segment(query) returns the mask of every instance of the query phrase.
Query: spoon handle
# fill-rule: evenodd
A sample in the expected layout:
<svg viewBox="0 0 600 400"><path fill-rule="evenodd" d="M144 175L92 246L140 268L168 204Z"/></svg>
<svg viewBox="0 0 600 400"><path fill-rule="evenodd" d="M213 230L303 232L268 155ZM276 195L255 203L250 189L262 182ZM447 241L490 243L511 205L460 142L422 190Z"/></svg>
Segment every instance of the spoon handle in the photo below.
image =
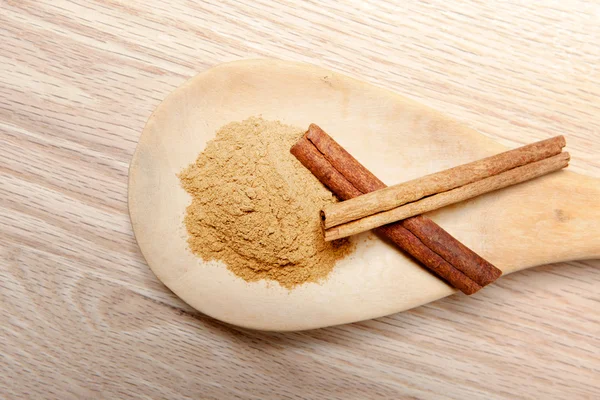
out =
<svg viewBox="0 0 600 400"><path fill-rule="evenodd" d="M477 250L506 273L544 264L566 261L600 258L600 180L566 171L561 171L532 181L506 189L497 196L494 207L490 210L490 202L485 202L487 210L479 210L470 218L481 218L484 222L478 226L479 232L482 239Z"/></svg>

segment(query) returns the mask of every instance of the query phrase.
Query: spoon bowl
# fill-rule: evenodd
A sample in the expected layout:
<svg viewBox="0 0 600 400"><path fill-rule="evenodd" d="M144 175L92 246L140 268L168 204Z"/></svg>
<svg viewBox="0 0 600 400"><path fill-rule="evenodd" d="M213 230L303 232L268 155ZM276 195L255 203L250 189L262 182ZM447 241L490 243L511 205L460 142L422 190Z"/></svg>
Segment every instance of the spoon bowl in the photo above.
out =
<svg viewBox="0 0 600 400"><path fill-rule="evenodd" d="M427 107L391 92L316 66L275 60L251 60L222 64L196 76L170 94L151 116L141 136L130 166L128 195L131 220L138 243L151 269L163 283L191 306L217 319L248 328L281 331L311 329L378 317L412 308L452 294L454 290L394 247L368 233L355 236L356 252L339 262L325 282L304 284L290 291L273 282L263 281L249 283L231 273L222 263L200 259L189 251L183 217L191 199L181 186L176 174L193 162L222 125L257 115L298 127L306 127L313 122L318 124L386 184L395 184L505 151L504 146ZM543 264L600 257L600 180L562 170L543 177L426 214L459 240L499 268L506 274Z"/></svg>

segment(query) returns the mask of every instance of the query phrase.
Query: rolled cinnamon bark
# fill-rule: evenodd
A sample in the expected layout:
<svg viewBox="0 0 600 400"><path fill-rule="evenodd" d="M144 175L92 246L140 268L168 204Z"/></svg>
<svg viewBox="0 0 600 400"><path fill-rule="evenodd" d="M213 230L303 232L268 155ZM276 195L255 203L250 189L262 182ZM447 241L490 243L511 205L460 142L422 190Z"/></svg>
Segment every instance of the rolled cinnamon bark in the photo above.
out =
<svg viewBox="0 0 600 400"><path fill-rule="evenodd" d="M353 200L334 204L324 207L323 212L323 227L327 229L356 220L397 208L404 204L417 201L422 198L444 192L498 175L510 170L558 155L566 144L564 136L558 136L553 138L537 142L472 162L372 192ZM319 140L318 130L314 128L311 136Z"/></svg>
<svg viewBox="0 0 600 400"><path fill-rule="evenodd" d="M545 159L521 166L501 173L451 190L426 197L417 201L405 204L387 211L380 212L372 215L325 229L324 234L326 241L335 240L373 229L391 223L431 211L493 191L539 177L566 167L570 158L569 153L564 152ZM321 218L324 218L324 209L321 214ZM368 196L364 195L356 199ZM344 204L345 202L336 204Z"/></svg>
<svg viewBox="0 0 600 400"><path fill-rule="evenodd" d="M432 250L441 256L449 263L482 287L490 283L501 275L501 271L465 246L459 243L459 241L428 218L424 216L418 216L400 221L400 224L422 240L429 233L435 232L435 241L438 249L449 249L442 254L426 244ZM387 187L384 183L369 171L319 127L311 123L306 136L332 165L337 170L355 187L364 194ZM489 277L495 277L492 281Z"/></svg>
<svg viewBox="0 0 600 400"><path fill-rule="evenodd" d="M341 200L346 200L360 196L363 193L357 189L339 172L327 161L319 151L306 137L302 137L290 150L292 154Z"/></svg>
<svg viewBox="0 0 600 400"><path fill-rule="evenodd" d="M501 275L501 271L460 243L453 237L428 218L420 216L409 222L403 221L381 227L375 231L388 238L424 265L454 286L468 295L475 292ZM385 184L369 171L336 142L317 126L312 123L306 134L290 151L341 199L355 198L357 193L366 193L383 188ZM420 239L415 232L421 234L425 232L435 232L438 245L445 248L451 243L448 251L443 255L433 250ZM349 188L347 182L351 185L355 190ZM309 148L312 144L316 149ZM347 181L342 183L342 177ZM324 159L328 164L323 163Z"/></svg>

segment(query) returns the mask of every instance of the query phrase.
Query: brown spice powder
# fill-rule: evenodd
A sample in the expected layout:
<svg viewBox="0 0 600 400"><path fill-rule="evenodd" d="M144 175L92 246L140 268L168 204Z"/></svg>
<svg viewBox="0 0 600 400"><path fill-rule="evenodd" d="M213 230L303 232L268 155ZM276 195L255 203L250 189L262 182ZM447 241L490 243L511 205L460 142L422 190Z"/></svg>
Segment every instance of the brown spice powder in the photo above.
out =
<svg viewBox="0 0 600 400"><path fill-rule="evenodd" d="M275 121L266 121L261 118L251 118L241 122L233 122L221 128L196 161L179 174L182 186L192 197L192 204L186 209L185 224L189 235L188 242L191 250L205 260L221 260L233 273L249 282L264 279L275 280L288 289L306 282L317 282L326 277L338 261L353 250L353 245L347 240L325 242L320 228L319 211L324 205L336 201L333 195L305 168L290 154L289 149L303 134L302 129L284 125Z"/></svg>

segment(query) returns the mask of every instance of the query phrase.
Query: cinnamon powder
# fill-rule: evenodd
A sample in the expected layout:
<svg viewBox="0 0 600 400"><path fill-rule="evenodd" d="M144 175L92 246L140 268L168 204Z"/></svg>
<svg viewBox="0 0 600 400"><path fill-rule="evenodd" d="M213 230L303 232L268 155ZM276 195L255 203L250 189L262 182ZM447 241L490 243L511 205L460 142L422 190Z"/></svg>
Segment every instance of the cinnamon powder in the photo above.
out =
<svg viewBox="0 0 600 400"><path fill-rule="evenodd" d="M303 134L302 129L284 125L276 121L266 121L261 118L251 118L244 121L231 123L221 128L195 161L179 174L182 186L192 197L192 203L187 209L184 221L188 232L188 243L191 251L205 260L221 260L236 275L248 281L263 279L274 280L289 289L302 283L320 281L330 273L336 262L353 251L353 245L347 240L325 242L320 228L319 211L324 205L336 201L333 195L305 168L290 154L289 149Z"/></svg>

